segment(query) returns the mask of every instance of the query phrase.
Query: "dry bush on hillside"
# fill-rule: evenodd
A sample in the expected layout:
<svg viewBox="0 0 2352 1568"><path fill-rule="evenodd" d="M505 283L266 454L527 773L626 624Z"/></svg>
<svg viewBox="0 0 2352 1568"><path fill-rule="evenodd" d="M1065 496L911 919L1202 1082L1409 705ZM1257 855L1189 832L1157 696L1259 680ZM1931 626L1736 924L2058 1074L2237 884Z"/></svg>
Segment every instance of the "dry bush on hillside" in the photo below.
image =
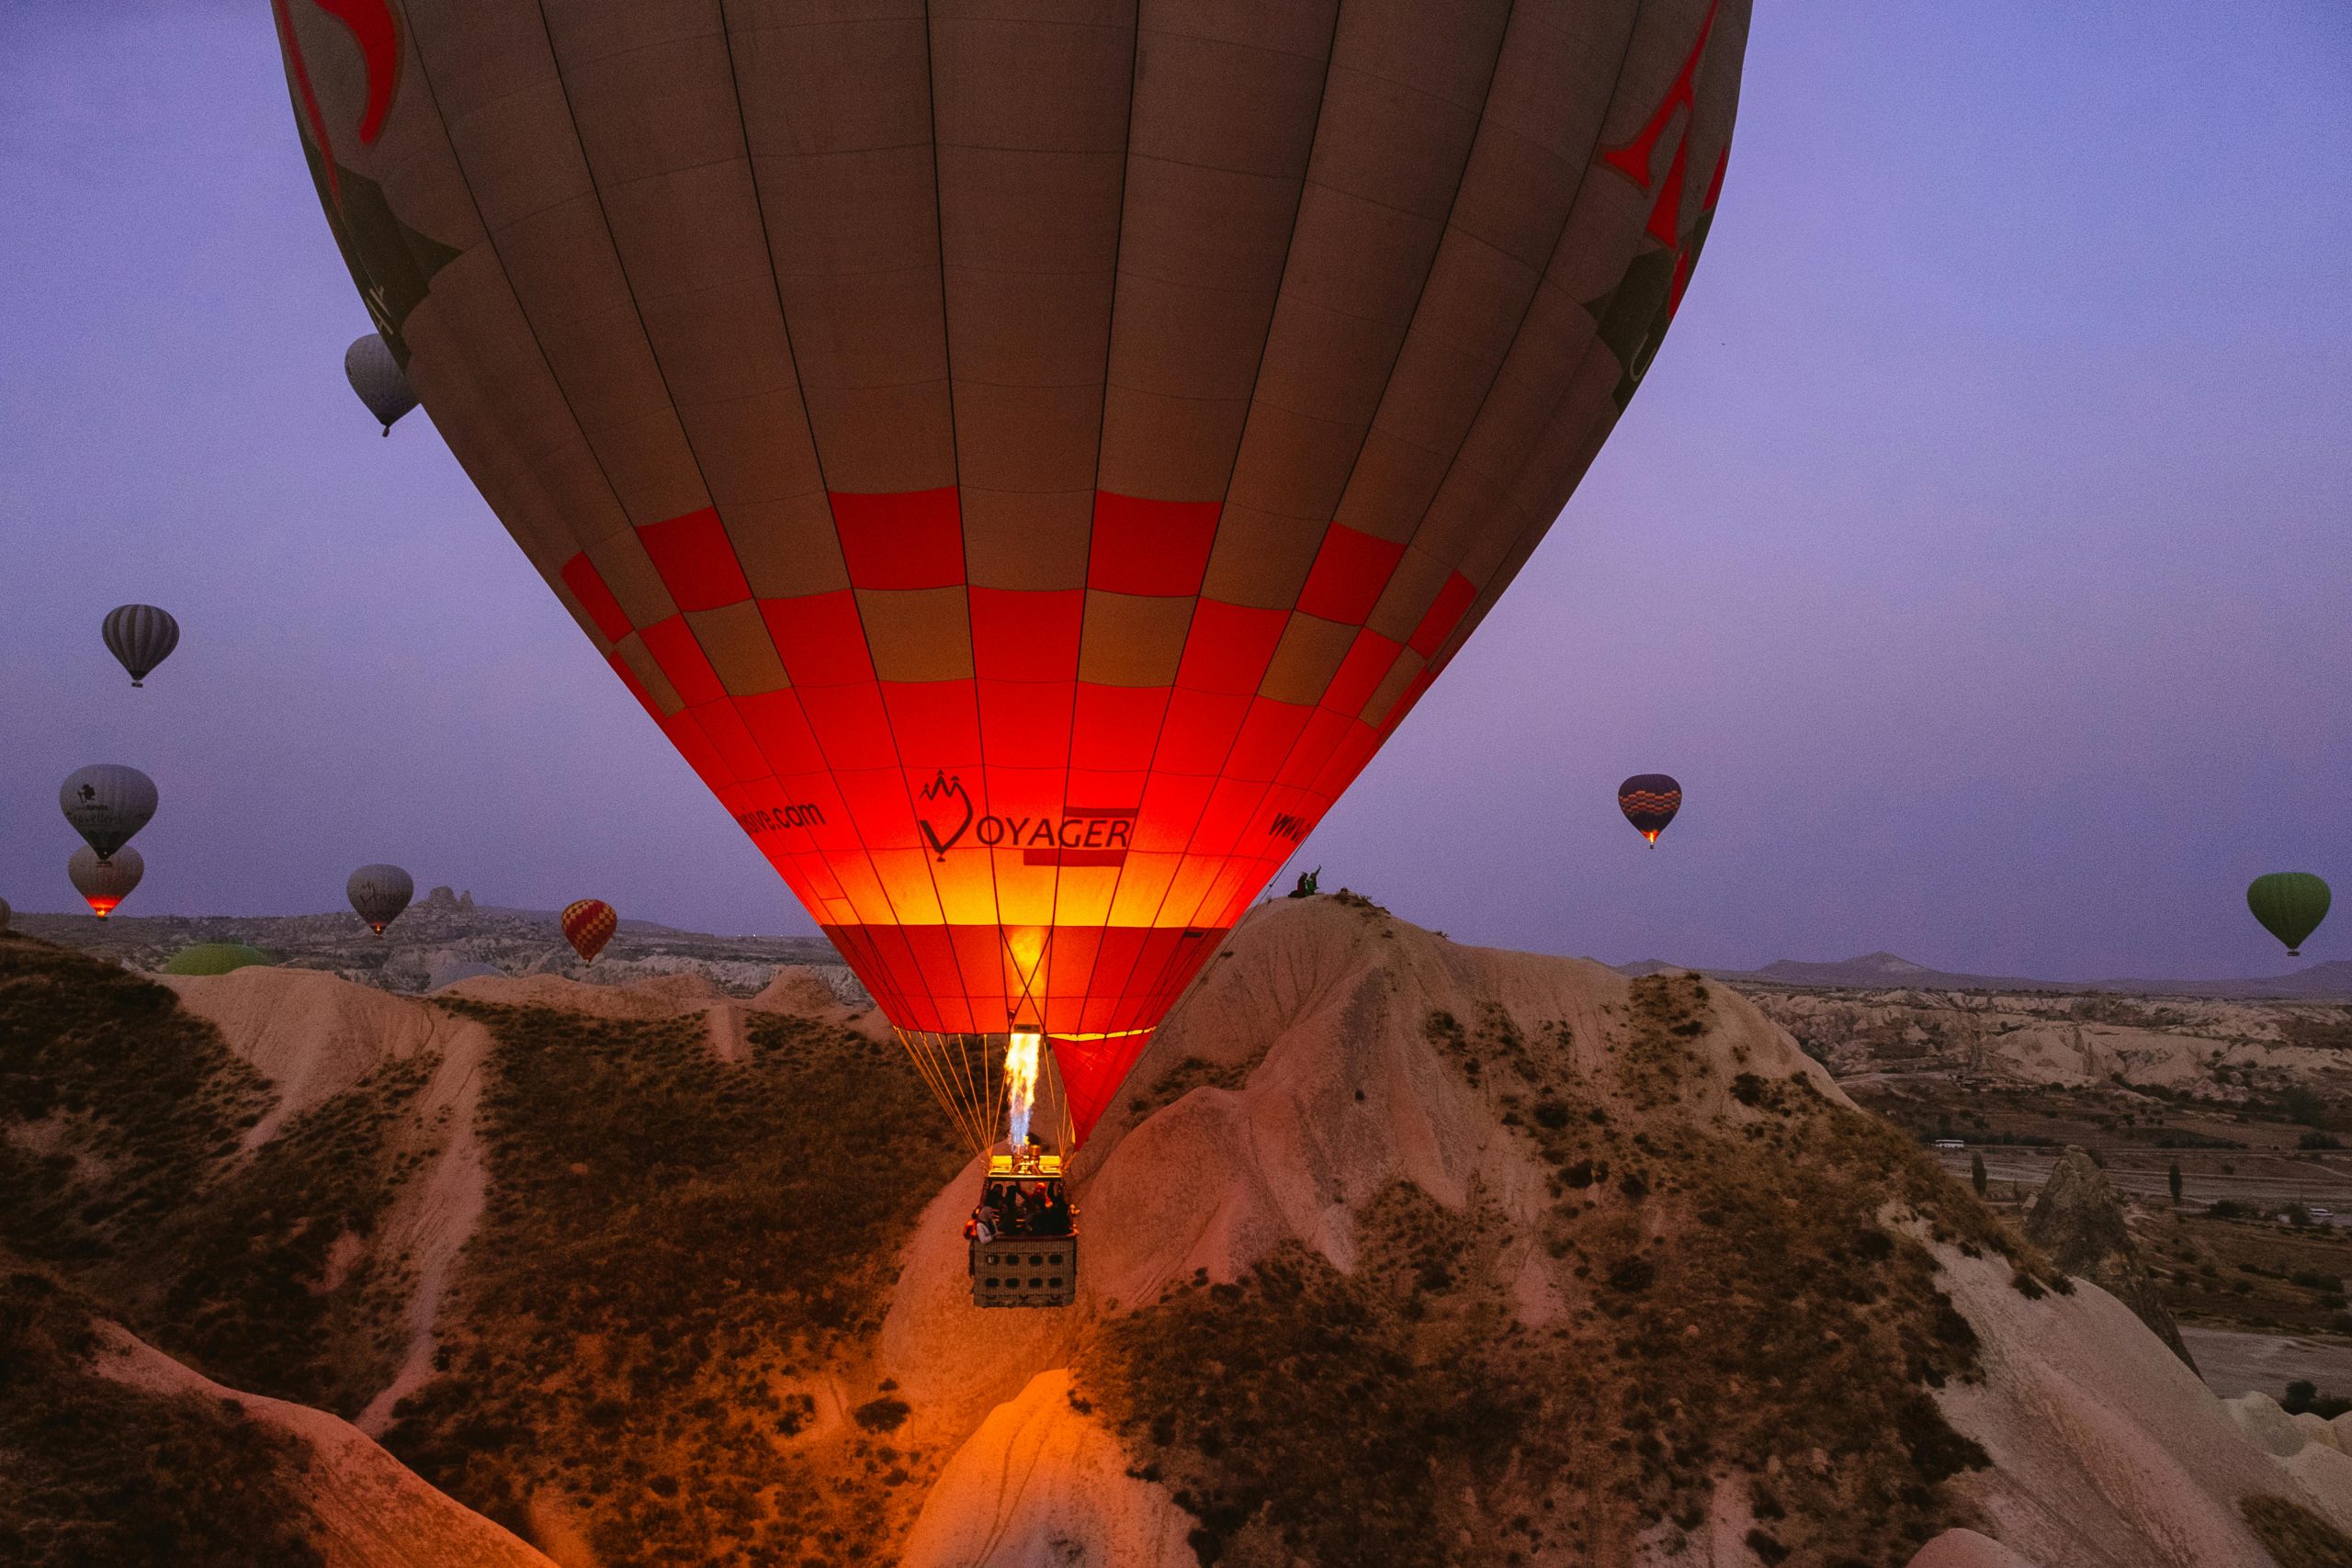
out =
<svg viewBox="0 0 2352 1568"><path fill-rule="evenodd" d="M878 1326L896 1254L917 1213L966 1157L901 1054L852 1032L803 1019L766 1016L752 1025L749 1061L722 1063L710 1053L699 1018L623 1023L544 1010L467 1005L495 1036L481 1117L492 1172L488 1211L466 1255L436 1380L401 1407L387 1446L463 1503L518 1527L534 1494L565 1497L607 1566L722 1561L759 1565L883 1561L907 1510L902 1489L941 1456L895 1450L876 1416L860 1430L809 1437L810 1401L797 1389L862 1348ZM836 1444L815 1457L799 1444Z"/></svg>
<svg viewBox="0 0 2352 1568"><path fill-rule="evenodd" d="M26 939L0 939L0 1242L57 1269L145 1337L232 1386L353 1413L389 1377L401 1344L406 1282L398 1262L367 1256L327 1288L328 1255L343 1236L365 1237L417 1162L390 1149L392 1128L431 1073L430 1058L385 1064L360 1084L295 1118L248 1156L239 1139L274 1103L266 1082L165 987L98 959Z"/></svg>
<svg viewBox="0 0 2352 1568"><path fill-rule="evenodd" d="M2282 1568L2352 1568L2352 1538L2301 1504L2278 1495L2261 1494L2241 1499L2240 1509L2249 1527Z"/></svg>
<svg viewBox="0 0 2352 1568"><path fill-rule="evenodd" d="M98 1345L89 1304L40 1271L17 1266L0 1250L0 1561L28 1568L310 1568L325 1561L314 1542L315 1522L297 1495L295 1478L309 1459L301 1443L252 1422L236 1404L192 1394L163 1394L129 1387L87 1370Z"/></svg>
<svg viewBox="0 0 2352 1568"><path fill-rule="evenodd" d="M1204 1562L1440 1564L1511 1562L1542 1547L1584 1554L1698 1527L1719 1482L1744 1484L1757 1520L1755 1551L1801 1568L1902 1562L1956 1516L1940 1483L1986 1461L1938 1411L1931 1390L1975 1373L1976 1336L1936 1285L1936 1264L1910 1227L1975 1252L2003 1251L2030 1290L2054 1277L2046 1263L1890 1127L1826 1100L1805 1080L1739 1072L1724 1084L1740 1114L1703 1113L1701 1090L1720 1069L1703 1045L1709 994L1694 976L1659 976L1636 983L1623 1029L1600 1045L1600 1073L1579 1072L1562 1025L1526 1031L1498 1009L1471 1024L1433 1014L1428 1034L1555 1175L1541 1240L1569 1279L1566 1319L1539 1331L1520 1322L1509 1277L1525 1243L1483 1199L1451 1213L1409 1187L1393 1189L1358 1216L1362 1266L1351 1275L1293 1246L1229 1285L1197 1280L1106 1326L1079 1371L1085 1390L1202 1522L1194 1540Z"/></svg>

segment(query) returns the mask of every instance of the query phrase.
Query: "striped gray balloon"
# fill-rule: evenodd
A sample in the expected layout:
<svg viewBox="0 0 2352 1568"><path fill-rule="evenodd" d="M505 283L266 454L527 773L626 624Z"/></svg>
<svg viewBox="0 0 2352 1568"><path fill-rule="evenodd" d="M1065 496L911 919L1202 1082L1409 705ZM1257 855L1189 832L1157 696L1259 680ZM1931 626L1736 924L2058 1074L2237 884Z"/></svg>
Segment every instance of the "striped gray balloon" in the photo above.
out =
<svg viewBox="0 0 2352 1568"><path fill-rule="evenodd" d="M353 908L378 935L406 908L413 895L413 883L409 874L396 865L379 863L363 866L349 875L345 891Z"/></svg>
<svg viewBox="0 0 2352 1568"><path fill-rule="evenodd" d="M354 341L347 349L345 362L347 378L354 390L383 427L383 434L388 437L391 425L418 405L418 400L393 353L379 333L370 333Z"/></svg>
<svg viewBox="0 0 2352 1568"><path fill-rule="evenodd" d="M176 647L180 634L176 620L167 612L153 605L133 604L119 605L107 614L101 630L107 647L131 675L134 687L143 685L143 677L165 660Z"/></svg>
<svg viewBox="0 0 2352 1568"><path fill-rule="evenodd" d="M75 849L68 862L69 879L101 921L139 886L143 876L143 859L137 849L127 845L118 849L110 858L103 860L87 845Z"/></svg>
<svg viewBox="0 0 2352 1568"><path fill-rule="evenodd" d="M74 771L61 786L60 804L69 821L102 860L111 856L153 818L159 801L153 782L140 770L123 764L95 764Z"/></svg>

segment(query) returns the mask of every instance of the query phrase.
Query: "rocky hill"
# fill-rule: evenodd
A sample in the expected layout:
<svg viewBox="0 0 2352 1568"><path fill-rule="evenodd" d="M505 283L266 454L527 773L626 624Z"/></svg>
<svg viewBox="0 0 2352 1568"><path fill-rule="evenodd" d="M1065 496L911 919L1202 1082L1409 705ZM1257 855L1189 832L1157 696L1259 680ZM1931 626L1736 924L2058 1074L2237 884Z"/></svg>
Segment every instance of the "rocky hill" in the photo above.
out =
<svg viewBox="0 0 2352 1568"><path fill-rule="evenodd" d="M471 1543L384 1556L334 1521L347 1454L254 1445L249 1508L348 1563L531 1562L521 1542L560 1563L1262 1564L2157 1564L2303 1568L2351 1550L2352 1458L2294 1426L2258 1441L2121 1303L2064 1277L1728 988L1680 973L1631 980L1594 964L1459 947L1347 897L1279 902L1254 912L1185 998L1079 1161L1083 1299L1055 1313L974 1310L958 1234L973 1176L876 1019L804 973L741 998L695 977L594 987L552 976L466 981L425 1001L282 969L158 984L36 940L0 940L0 1239L30 1276L221 1384L351 1416L425 1483L486 1521ZM95 1361L75 1341L45 1361L40 1409L76 1408ZM87 1495L0 1495L18 1529L67 1529Z"/></svg>

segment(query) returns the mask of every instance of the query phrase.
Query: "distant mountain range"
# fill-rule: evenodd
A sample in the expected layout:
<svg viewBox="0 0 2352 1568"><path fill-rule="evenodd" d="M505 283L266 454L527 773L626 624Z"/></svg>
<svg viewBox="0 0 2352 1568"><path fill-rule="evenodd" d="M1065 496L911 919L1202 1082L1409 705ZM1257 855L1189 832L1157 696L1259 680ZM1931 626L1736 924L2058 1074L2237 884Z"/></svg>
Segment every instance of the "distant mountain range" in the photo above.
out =
<svg viewBox="0 0 2352 1568"><path fill-rule="evenodd" d="M2106 991L2139 995L2190 996L2240 998L2352 999L2352 961L2337 960L2310 965L2285 976L2263 978L2176 980L2126 978L2075 981L1939 971L1883 951L1835 962L1779 960L1755 970L1700 969L1701 973L1730 982L1809 988L1979 990L2009 992L2034 991L2066 993ZM1655 960L1612 966L1634 977L1690 967Z"/></svg>

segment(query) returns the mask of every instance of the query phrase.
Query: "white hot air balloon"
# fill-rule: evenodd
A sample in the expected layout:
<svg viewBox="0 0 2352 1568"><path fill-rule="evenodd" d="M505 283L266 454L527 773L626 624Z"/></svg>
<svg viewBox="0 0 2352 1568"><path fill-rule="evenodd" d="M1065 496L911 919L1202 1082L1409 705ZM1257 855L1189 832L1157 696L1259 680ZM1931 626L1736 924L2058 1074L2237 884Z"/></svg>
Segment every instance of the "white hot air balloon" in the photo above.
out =
<svg viewBox="0 0 2352 1568"><path fill-rule="evenodd" d="M61 786L60 804L67 818L102 861L109 857L145 826L157 810L158 795L153 781L140 770L122 764L95 764L74 771Z"/></svg>
<svg viewBox="0 0 2352 1568"><path fill-rule="evenodd" d="M102 860L90 846L85 844L74 851L68 862L68 877L99 920L105 920L136 887L143 878L143 860L138 849L126 845L116 850L112 856Z"/></svg>
<svg viewBox="0 0 2352 1568"><path fill-rule="evenodd" d="M391 426L419 403L406 376L382 336L371 332L354 341L345 353L345 368L354 391L383 427L383 435L389 436Z"/></svg>
<svg viewBox="0 0 2352 1568"><path fill-rule="evenodd" d="M404 910L413 897L413 883L409 874L399 866L382 863L362 866L347 878L346 894L353 908L380 938L386 927Z"/></svg>

